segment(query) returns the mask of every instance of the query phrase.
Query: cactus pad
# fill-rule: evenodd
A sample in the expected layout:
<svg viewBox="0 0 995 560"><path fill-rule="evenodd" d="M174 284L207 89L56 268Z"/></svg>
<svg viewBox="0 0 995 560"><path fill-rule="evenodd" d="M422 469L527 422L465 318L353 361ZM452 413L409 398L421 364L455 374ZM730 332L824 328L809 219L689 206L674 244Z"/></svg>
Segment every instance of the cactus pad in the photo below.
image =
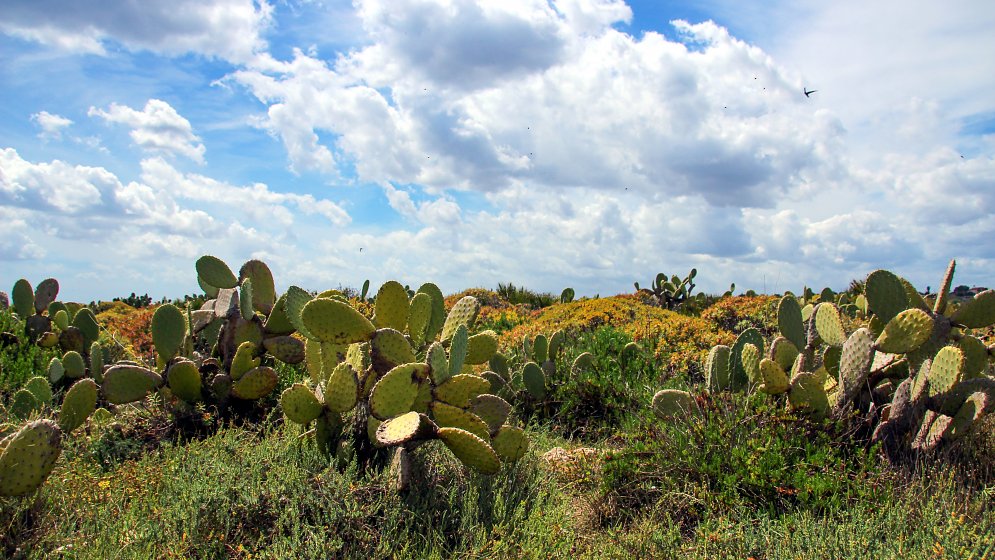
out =
<svg viewBox="0 0 995 560"><path fill-rule="evenodd" d="M426 342L425 338L426 332L432 317L432 298L428 294L422 293L417 293L409 302L407 322L407 330L414 346L420 347Z"/></svg>
<svg viewBox="0 0 995 560"><path fill-rule="evenodd" d="M490 383L481 377L473 374L458 374L448 379L443 383L437 386L434 391L435 398L448 404L462 408L468 407L471 401L478 396L487 392L490 388Z"/></svg>
<svg viewBox="0 0 995 560"><path fill-rule="evenodd" d="M779 302L777 314L778 327L781 335L791 342L798 350L804 348L805 344L805 339L804 326L801 308L797 300L792 296L786 295Z"/></svg>
<svg viewBox="0 0 995 560"><path fill-rule="evenodd" d="M959 348L952 346L946 346L939 351L934 358L928 374L928 395L932 398L940 397L952 389L962 378L965 361L964 356Z"/></svg>
<svg viewBox="0 0 995 560"><path fill-rule="evenodd" d="M21 496L31 493L41 486L52 470L61 452L61 431L56 424L49 420L38 420L24 426L6 440L6 445L0 453L0 496Z"/></svg>
<svg viewBox="0 0 995 560"><path fill-rule="evenodd" d="M59 426L63 432L69 433L82 425L95 410L98 396L98 385L91 379L81 379L72 385L65 395L59 415Z"/></svg>
<svg viewBox="0 0 995 560"><path fill-rule="evenodd" d="M417 293L424 293L430 297L432 302L432 308L431 317L425 331L424 340L429 341L433 340L443 327L446 317L444 296L438 286L432 283L425 283L417 289Z"/></svg>
<svg viewBox="0 0 995 560"><path fill-rule="evenodd" d="M496 474L500 469L500 459L492 447L484 440L468 431L457 428L440 428L437 435L456 457L466 465L484 474Z"/></svg>
<svg viewBox="0 0 995 560"><path fill-rule="evenodd" d="M72 350L70 350L63 355L62 360L63 367L65 368L65 376L71 378L81 378L85 373L86 369L86 365L85 361L80 353Z"/></svg>
<svg viewBox="0 0 995 560"><path fill-rule="evenodd" d="M359 396L359 381L356 372L348 362L344 362L335 366L330 373L325 384L323 396L325 404L330 410L340 413L350 411L356 406Z"/></svg>
<svg viewBox="0 0 995 560"><path fill-rule="evenodd" d="M34 303L34 291L30 283L25 279L18 279L15 283L12 289L11 296L13 305L17 313L22 320L25 320L33 314L35 308Z"/></svg>
<svg viewBox="0 0 995 560"><path fill-rule="evenodd" d="M53 322L59 330L65 330L69 325L69 318L68 314L65 310L59 309L52 317Z"/></svg>
<svg viewBox="0 0 995 560"><path fill-rule="evenodd" d="M775 361L768 359L763 359L760 363L761 376L763 381L759 389L762 392L773 395L781 394L787 391L789 387L789 381L785 370Z"/></svg>
<svg viewBox="0 0 995 560"><path fill-rule="evenodd" d="M428 374L428 365L420 363L410 363L395 367L378 380L371 392L369 401L371 413L378 418L385 419L409 412L418 394L420 381Z"/></svg>
<svg viewBox="0 0 995 560"><path fill-rule="evenodd" d="M36 343L39 347L44 348L51 348L58 344L59 340L59 335L49 331L42 334L39 338Z"/></svg>
<svg viewBox="0 0 995 560"><path fill-rule="evenodd" d="M690 417L696 412L697 408L694 397L689 392L675 389L666 389L657 392L654 396L652 402L653 409L657 416L665 420L680 419L682 420Z"/></svg>
<svg viewBox="0 0 995 560"><path fill-rule="evenodd" d="M979 339L973 336L963 336L957 343L958 348L960 348L965 357L964 376L965 380L981 376L987 369L989 358L988 349Z"/></svg>
<svg viewBox="0 0 995 560"><path fill-rule="evenodd" d="M816 419L824 418L829 408L829 401L823 384L814 373L800 372L791 380L788 395L788 403L792 409L806 412Z"/></svg>
<svg viewBox="0 0 995 560"><path fill-rule="evenodd" d="M301 319L307 330L320 341L341 344L348 344L367 341L372 338L376 330L373 324L364 316L346 303L330 299L314 299L305 304L301 313Z"/></svg>
<svg viewBox="0 0 995 560"><path fill-rule="evenodd" d="M380 328L375 332L371 341L372 360L375 369L380 372L386 372L398 365L415 362L416 358L414 351L403 333L392 328Z"/></svg>
<svg viewBox="0 0 995 560"><path fill-rule="evenodd" d="M271 313L275 305L276 295L273 276L268 266L260 260L249 260L240 267L239 279L250 279L252 288L251 301L252 308L267 316Z"/></svg>
<svg viewBox="0 0 995 560"><path fill-rule="evenodd" d="M756 345L748 342L742 349L740 358L741 364L745 372L750 385L759 385L762 381L762 376L759 365L763 355Z"/></svg>
<svg viewBox="0 0 995 560"><path fill-rule="evenodd" d="M539 334L538 333L532 343L532 356L534 361L541 363L546 361L548 354L548 340L545 335Z"/></svg>
<svg viewBox="0 0 995 560"><path fill-rule="evenodd" d="M242 318L249 320L256 314L252 304L253 292L252 282L251 278L243 278L240 283L239 306L239 312Z"/></svg>
<svg viewBox="0 0 995 560"><path fill-rule="evenodd" d="M729 389L730 385L730 362L731 350L728 346L722 345L716 345L710 350L706 360L705 369L705 375L709 392L717 392Z"/></svg>
<svg viewBox="0 0 995 560"><path fill-rule="evenodd" d="M201 400L202 379L200 373L196 364L190 360L182 359L170 365L166 373L166 380L168 385L175 396L184 401L191 403Z"/></svg>
<svg viewBox="0 0 995 560"><path fill-rule="evenodd" d="M441 337L442 341L449 341L455 333L457 329L460 325L464 325L468 330L473 326L480 308L479 300L472 296L464 296L451 308L443 326Z"/></svg>
<svg viewBox="0 0 995 560"><path fill-rule="evenodd" d="M47 370L48 377L51 383L56 383L62 379L65 375L65 369L60 358L55 357L50 360Z"/></svg>
<svg viewBox="0 0 995 560"><path fill-rule="evenodd" d="M589 352L584 352L577 356L571 366L571 370L575 372L585 371L589 369L595 364L595 356Z"/></svg>
<svg viewBox="0 0 995 560"><path fill-rule="evenodd" d="M457 375L463 369L468 350L468 330L466 325L460 324L451 338L450 342L448 362L449 370L449 376Z"/></svg>
<svg viewBox="0 0 995 560"><path fill-rule="evenodd" d="M186 333L186 319L181 311L175 306L171 304L163 304L156 308L151 321L151 333L156 352L162 362L166 362L177 354L183 344Z"/></svg>
<svg viewBox="0 0 995 560"><path fill-rule="evenodd" d="M379 329L393 329L399 331L404 331L407 325L409 306L408 294L403 285L393 280L385 283L380 287L375 300L375 306L374 325Z"/></svg>
<svg viewBox="0 0 995 560"><path fill-rule="evenodd" d="M140 366L119 364L111 367L105 372L102 387L104 398L112 404L124 404L138 401L143 399L152 391L157 389L163 385L163 378L156 372Z"/></svg>
<svg viewBox="0 0 995 560"><path fill-rule="evenodd" d="M995 323L995 290L986 290L974 296L974 298L962 304L951 317L952 322L963 325L969 328L982 328L990 326Z"/></svg>
<svg viewBox="0 0 995 560"><path fill-rule="evenodd" d="M951 440L959 438L968 433L978 420L990 410L995 404L995 396L991 396L987 393L979 391L969 396L954 416L952 421L947 429L946 435Z"/></svg>
<svg viewBox="0 0 995 560"><path fill-rule="evenodd" d="M36 288L34 294L34 307L37 314L41 314L48 309L48 307L56 298L59 291L59 284L57 280L53 278L48 278L40 283Z"/></svg>
<svg viewBox="0 0 995 560"><path fill-rule="evenodd" d="M310 332L302 319L303 308L314 298L308 292L296 286L290 286L282 298L283 302L283 310L288 321L296 331L308 339L319 340L316 336Z"/></svg>
<svg viewBox="0 0 995 560"><path fill-rule="evenodd" d="M301 340L292 336L283 335L267 338L263 340L263 348L276 359L288 364L296 364L304 361L305 355L305 345Z"/></svg>
<svg viewBox="0 0 995 560"><path fill-rule="evenodd" d="M253 342L247 341L241 343L237 348L230 367L230 374L233 380L237 381L247 372L259 366L261 362L260 358L256 357L257 347Z"/></svg>
<svg viewBox="0 0 995 560"><path fill-rule="evenodd" d="M51 405L53 396L50 384L46 378L41 376L37 376L30 379L25 383L23 388L31 393L38 402L47 405Z"/></svg>
<svg viewBox="0 0 995 560"><path fill-rule="evenodd" d="M494 331L486 330L468 338L468 345L465 363L472 365L477 365L487 363L497 353L498 347L498 339L497 335Z"/></svg>
<svg viewBox="0 0 995 560"><path fill-rule="evenodd" d="M261 366L250 370L243 375L240 379L234 381L231 390L231 395L237 398L245 400L257 400L271 393L277 385L279 380L277 374L271 367Z"/></svg>
<svg viewBox="0 0 995 560"><path fill-rule="evenodd" d="M487 441L490 439L490 428L486 422L476 415L461 408L449 405L443 402L436 401L431 403L430 410L433 418L436 424L441 427L448 427L459 428L470 432Z"/></svg>
<svg viewBox="0 0 995 560"><path fill-rule="evenodd" d="M927 312L916 308L911 308L903 311L894 316L885 326L875 345L878 350L887 353L905 353L913 351L928 340L933 329L933 320Z"/></svg>
<svg viewBox="0 0 995 560"><path fill-rule="evenodd" d="M867 278L865 284L865 293L870 311L874 313L883 324L887 324L892 318L908 307L908 299L904 284L896 275L886 270L875 270Z"/></svg>
<svg viewBox="0 0 995 560"><path fill-rule="evenodd" d="M818 305L816 309L816 329L819 335L825 343L834 346L841 346L845 340L845 334L838 310L834 304L826 302Z"/></svg>
<svg viewBox="0 0 995 560"><path fill-rule="evenodd" d="M874 358L874 343L873 336L867 328L860 328L850 335L844 344L839 369L839 383L842 388L842 392L837 402L840 407L852 401L866 384Z"/></svg>
<svg viewBox="0 0 995 560"><path fill-rule="evenodd" d="M297 424L305 425L317 419L323 413L323 407L309 387L300 383L296 383L284 390L280 398L281 407L288 420Z"/></svg>
<svg viewBox="0 0 995 560"><path fill-rule="evenodd" d="M205 283L211 286L223 289L231 289L238 286L238 280L227 264L217 257L206 255L199 258L195 264L197 275Z"/></svg>
<svg viewBox="0 0 995 560"><path fill-rule="evenodd" d="M412 441L435 438L439 428L429 417L424 414L412 411L382 422L376 429L375 441L386 446L393 446Z"/></svg>
<svg viewBox="0 0 995 560"><path fill-rule="evenodd" d="M434 343L428 347L426 354L426 361L430 367L432 380L436 385L441 384L450 377L448 359L444 348L441 343Z"/></svg>
<svg viewBox="0 0 995 560"><path fill-rule="evenodd" d="M490 383L490 388L487 393L493 394L497 394L507 386L507 380L495 372L491 371L484 371L479 375Z"/></svg>
<svg viewBox="0 0 995 560"><path fill-rule="evenodd" d="M539 365L534 362L529 362L524 365L522 372L522 380L528 393L534 398L538 400L543 400L546 396L545 375Z"/></svg>
<svg viewBox="0 0 995 560"><path fill-rule="evenodd" d="M509 462L514 462L520 459L528 451L528 440L524 431L520 428L506 425L501 427L492 440L492 445L494 450L501 460Z"/></svg>
<svg viewBox="0 0 995 560"><path fill-rule="evenodd" d="M12 400L8 409L11 416L17 419L23 420L28 418L35 412L41 409L42 405L29 390L23 388L15 392Z"/></svg>
<svg viewBox="0 0 995 560"><path fill-rule="evenodd" d="M491 433L496 433L507 419L513 407L502 398L492 394L481 394L472 400L470 406L469 410L487 423Z"/></svg>

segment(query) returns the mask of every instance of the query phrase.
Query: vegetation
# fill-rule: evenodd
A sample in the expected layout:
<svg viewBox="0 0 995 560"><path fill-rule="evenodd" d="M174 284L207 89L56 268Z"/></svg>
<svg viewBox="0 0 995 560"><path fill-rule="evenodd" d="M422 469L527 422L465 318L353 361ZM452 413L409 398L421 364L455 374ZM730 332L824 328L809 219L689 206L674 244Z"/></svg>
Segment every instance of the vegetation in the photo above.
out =
<svg viewBox="0 0 995 560"><path fill-rule="evenodd" d="M850 284L860 291L714 297L690 296L692 273L676 312L641 293L575 301L502 284L497 291L473 289L446 297L429 283L416 290L390 281L368 299L367 290L271 291L268 269L252 260L236 274L211 256L195 266L205 293L138 309L120 301L83 306L57 302L57 282L18 283L0 320L0 556L16 558L449 558L992 558L995 554L995 513L989 504L995 483L995 422L990 414L995 291L964 299L916 298L899 277L880 271ZM902 404L902 383L915 384L923 384ZM939 293L950 291L951 268Z"/></svg>

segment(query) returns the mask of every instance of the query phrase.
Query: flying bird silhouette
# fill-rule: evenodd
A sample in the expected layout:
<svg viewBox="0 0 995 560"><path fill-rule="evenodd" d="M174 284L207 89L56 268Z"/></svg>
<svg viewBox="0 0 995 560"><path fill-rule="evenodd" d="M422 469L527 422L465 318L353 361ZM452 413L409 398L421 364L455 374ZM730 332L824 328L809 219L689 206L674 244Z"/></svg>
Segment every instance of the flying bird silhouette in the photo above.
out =
<svg viewBox="0 0 995 560"><path fill-rule="evenodd" d="M816 92L819 90L807 90L807 88L803 88L803 92L804 94L807 98L810 97L811 94Z"/></svg>

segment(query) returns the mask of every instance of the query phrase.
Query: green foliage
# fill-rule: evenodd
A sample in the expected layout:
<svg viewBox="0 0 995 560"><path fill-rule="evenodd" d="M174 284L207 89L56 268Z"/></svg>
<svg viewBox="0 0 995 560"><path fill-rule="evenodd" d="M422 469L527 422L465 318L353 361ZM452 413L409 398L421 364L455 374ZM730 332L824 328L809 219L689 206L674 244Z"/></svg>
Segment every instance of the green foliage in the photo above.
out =
<svg viewBox="0 0 995 560"><path fill-rule="evenodd" d="M499 283L496 291L500 297L513 304L524 304L534 309L539 309L550 306L561 301L559 298L550 293L543 293L535 292L524 287L514 285L510 282L506 284Z"/></svg>

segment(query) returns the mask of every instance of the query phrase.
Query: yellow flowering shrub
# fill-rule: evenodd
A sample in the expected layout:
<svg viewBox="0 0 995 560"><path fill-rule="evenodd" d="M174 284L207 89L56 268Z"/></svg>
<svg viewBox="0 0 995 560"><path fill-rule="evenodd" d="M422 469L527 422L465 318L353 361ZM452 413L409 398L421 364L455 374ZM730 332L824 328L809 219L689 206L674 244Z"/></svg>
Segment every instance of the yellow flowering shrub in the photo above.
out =
<svg viewBox="0 0 995 560"><path fill-rule="evenodd" d="M704 310L701 314L701 318L715 325L714 329L721 329L733 331L737 325L744 321L748 321L752 326L760 328L765 334L777 329L777 319L776 314L779 298L775 296L761 295L759 296L739 296L723 298Z"/></svg>

